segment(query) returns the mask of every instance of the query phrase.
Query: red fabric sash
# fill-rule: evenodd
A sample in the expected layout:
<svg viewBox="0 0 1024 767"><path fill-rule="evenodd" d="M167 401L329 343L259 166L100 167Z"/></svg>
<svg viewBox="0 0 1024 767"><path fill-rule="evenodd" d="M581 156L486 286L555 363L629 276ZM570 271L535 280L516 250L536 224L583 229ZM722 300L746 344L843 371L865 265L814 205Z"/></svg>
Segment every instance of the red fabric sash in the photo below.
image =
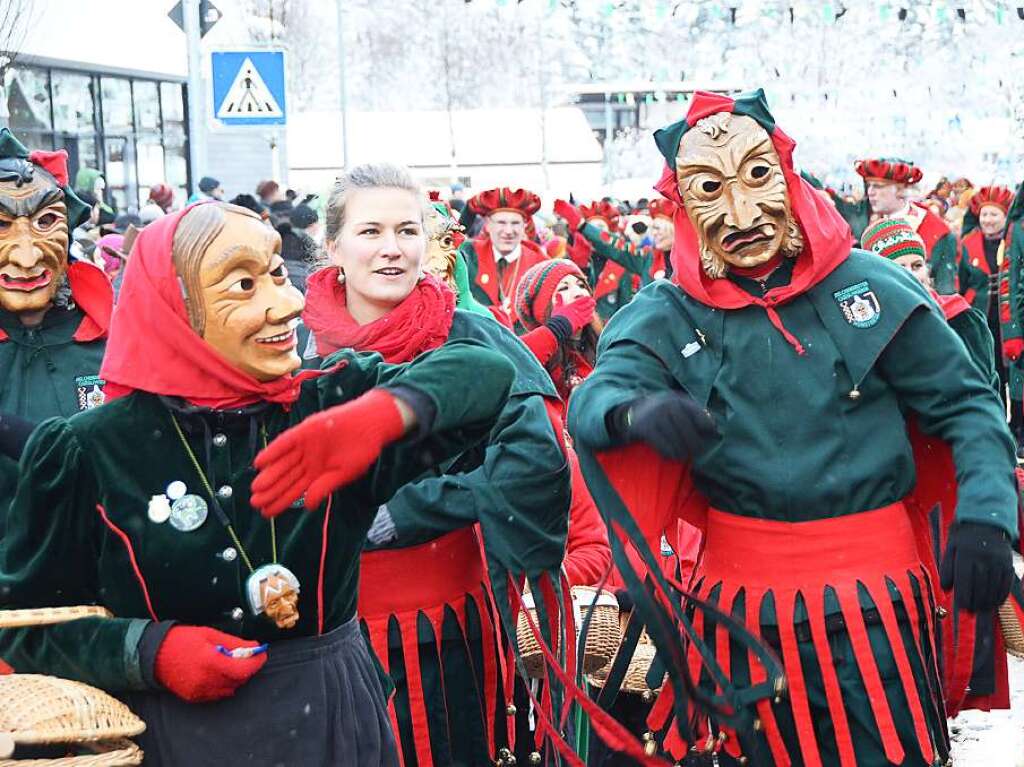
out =
<svg viewBox="0 0 1024 767"><path fill-rule="evenodd" d="M339 267L333 266L319 271L310 277L307 283L306 306L302 319L315 335L318 355L324 356L343 348L379 352L388 363L406 363L425 351L437 348L447 340L453 320L456 300L454 291L432 276L423 276L408 296L386 316L361 326L348 311L345 285L338 282Z"/></svg>

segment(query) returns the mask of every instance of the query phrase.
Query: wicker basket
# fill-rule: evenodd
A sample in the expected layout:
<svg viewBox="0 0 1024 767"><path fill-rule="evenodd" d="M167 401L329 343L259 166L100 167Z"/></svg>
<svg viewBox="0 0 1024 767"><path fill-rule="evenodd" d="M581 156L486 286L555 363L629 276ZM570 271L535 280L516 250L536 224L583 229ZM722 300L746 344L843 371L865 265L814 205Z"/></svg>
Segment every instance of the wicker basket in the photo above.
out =
<svg viewBox="0 0 1024 767"><path fill-rule="evenodd" d="M608 665L620 642L617 601L612 593L588 587L573 587L571 591L576 615L577 641L578 633L587 610L594 606L583 653L583 667L586 674ZM521 656L527 675L534 679L544 676L544 658L540 647L531 629L526 614L521 613L517 622L517 639ZM536 623L537 619L532 593L523 593L523 605Z"/></svg>
<svg viewBox="0 0 1024 767"><path fill-rule="evenodd" d="M95 753L49 759L0 759L0 767L128 767L142 764L144 754L138 746L127 739L102 743L90 744Z"/></svg>
<svg viewBox="0 0 1024 767"><path fill-rule="evenodd" d="M37 608L10 610L0 610L0 629L32 626L51 625L89 617L97 617L108 618L113 616L106 608L99 606L71 606L69 607Z"/></svg>
<svg viewBox="0 0 1024 767"><path fill-rule="evenodd" d="M578 586L571 589L574 605L577 613L576 620L577 632L582 630L583 624L589 615L590 619L584 645L582 664L583 672L587 674L593 673L608 665L614 656L621 641L618 603L613 593L586 586Z"/></svg>
<svg viewBox="0 0 1024 767"><path fill-rule="evenodd" d="M643 695L646 699L660 693L661 685L652 689L647 682L647 676L653 663L657 651L646 632L641 637L630 660L621 688L622 692ZM594 687L603 688L612 665L611 663L588 676L588 680Z"/></svg>
<svg viewBox="0 0 1024 767"><path fill-rule="evenodd" d="M998 611L998 615L1007 652L1019 658L1024 658L1024 634L1019 617L1012 603L1012 596L1001 605Z"/></svg>
<svg viewBox="0 0 1024 767"><path fill-rule="evenodd" d="M126 739L144 732L146 725L122 703L102 691L78 682L34 674L12 674L0 677L0 732L9 745L31 745L64 744L71 750L86 748L94 753L55 759L0 759L0 767L32 765L79 765L97 767L141 764L143 752Z"/></svg>

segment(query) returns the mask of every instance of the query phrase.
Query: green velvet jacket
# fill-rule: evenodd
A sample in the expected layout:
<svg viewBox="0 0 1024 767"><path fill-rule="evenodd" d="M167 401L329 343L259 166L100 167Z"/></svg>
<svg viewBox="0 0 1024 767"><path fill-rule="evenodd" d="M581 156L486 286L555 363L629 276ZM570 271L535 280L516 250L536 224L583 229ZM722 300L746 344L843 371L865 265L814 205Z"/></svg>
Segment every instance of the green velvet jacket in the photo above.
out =
<svg viewBox="0 0 1024 767"><path fill-rule="evenodd" d="M475 339L502 353L517 370L509 399L486 441L456 462L458 471L438 475L432 472L402 488L386 503L399 536L388 548L399 548L423 543L447 532L480 522L489 556L496 557L509 571L534 576L546 571L557 572L564 556L570 501L570 471L545 407L545 398L557 399L558 395L549 376L526 346L496 320L457 310L447 344L460 339Z"/></svg>
<svg viewBox="0 0 1024 767"><path fill-rule="evenodd" d="M0 311L0 328L7 337L0 342L0 412L12 414L38 422L54 416L67 417L101 402L103 385L98 376L106 341L76 342L72 337L85 316L79 308L56 307L47 312L39 326L30 329L23 326L17 316L11 312ZM17 482L17 462L0 455L0 531Z"/></svg>
<svg viewBox="0 0 1024 767"><path fill-rule="evenodd" d="M568 420L575 439L595 451L614 445L605 423L609 411L642 395L666 389L684 390L711 413L721 434L692 464L694 483L714 507L739 515L798 522L875 509L905 498L915 483L915 467L905 421L913 413L924 433L938 436L951 444L959 478L957 518L997 525L1016 539L1016 498L1013 445L997 395L924 289L898 265L856 249L847 260L814 287L777 310L782 322L807 348L803 357L797 354L757 306L723 312L697 302L673 284L661 281L646 287L609 325L602 336L596 369L574 394ZM843 291L852 288L859 294L872 292L879 308L872 321L853 323L842 310ZM781 268L768 279L769 287L786 282L790 270Z"/></svg>
<svg viewBox="0 0 1024 767"><path fill-rule="evenodd" d="M327 360L348 364L303 385L299 399L290 410L272 404L251 412L190 413L172 409L155 395L138 392L72 418L47 420L34 434L22 458L18 490L9 514L5 546L0 556L0 606L9 608L100 603L116 616L111 619L88 618L60 625L0 630L0 656L20 672L45 673L86 682L111 691L145 688L138 655L138 640L151 619L209 626L246 638L265 641L317 634L319 618L327 632L355 615L359 558L369 525L380 503L427 467L461 452L487 435L505 403L514 371L501 355L468 341L454 342L406 366L384 365L379 356L340 352ZM429 434L391 446L363 478L335 492L321 510L288 510L275 521L277 558L300 579L299 624L286 632L246 608L245 585L249 573L226 530L212 513L196 531L186 533L148 519L148 503L176 480L210 501L171 421L173 411L254 566L273 562L271 524L249 506L252 463L264 427L269 439L312 414L354 398L377 386L410 388L429 398L437 412ZM323 577L324 614L318 617L318 578Z"/></svg>

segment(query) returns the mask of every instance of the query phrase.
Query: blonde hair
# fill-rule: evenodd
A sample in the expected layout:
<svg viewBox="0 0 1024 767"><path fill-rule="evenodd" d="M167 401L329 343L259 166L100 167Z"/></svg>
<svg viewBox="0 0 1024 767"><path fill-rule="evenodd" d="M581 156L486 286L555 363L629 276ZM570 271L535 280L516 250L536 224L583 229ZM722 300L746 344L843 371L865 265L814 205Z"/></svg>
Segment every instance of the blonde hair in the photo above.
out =
<svg viewBox="0 0 1024 767"><path fill-rule="evenodd" d="M421 221L424 207L422 189L407 167L388 163L381 162L364 164L356 166L337 178L329 195L325 213L325 241L330 242L336 240L344 224L347 204L354 191L381 188L391 188L404 190L413 194L421 204Z"/></svg>

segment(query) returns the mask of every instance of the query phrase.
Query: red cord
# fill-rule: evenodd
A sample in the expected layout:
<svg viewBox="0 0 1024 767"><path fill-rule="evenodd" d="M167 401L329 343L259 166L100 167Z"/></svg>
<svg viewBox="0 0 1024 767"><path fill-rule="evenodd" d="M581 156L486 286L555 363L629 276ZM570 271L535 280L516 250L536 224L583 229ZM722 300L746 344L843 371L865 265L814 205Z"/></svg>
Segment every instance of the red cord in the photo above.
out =
<svg viewBox="0 0 1024 767"><path fill-rule="evenodd" d="M324 588L325 568L327 552L327 536L331 511L333 495L328 495L327 502L322 530L322 539L320 565L318 579L317 599L318 609L318 635L323 635L324 607L324 599L323 601Z"/></svg>
<svg viewBox="0 0 1024 767"><path fill-rule="evenodd" d="M159 621L152 604L147 585L137 561L133 547L129 538L126 533L114 524L109 518L102 504L97 504L96 507L106 525L118 536L126 547L132 568L141 588L148 611L153 621Z"/></svg>

